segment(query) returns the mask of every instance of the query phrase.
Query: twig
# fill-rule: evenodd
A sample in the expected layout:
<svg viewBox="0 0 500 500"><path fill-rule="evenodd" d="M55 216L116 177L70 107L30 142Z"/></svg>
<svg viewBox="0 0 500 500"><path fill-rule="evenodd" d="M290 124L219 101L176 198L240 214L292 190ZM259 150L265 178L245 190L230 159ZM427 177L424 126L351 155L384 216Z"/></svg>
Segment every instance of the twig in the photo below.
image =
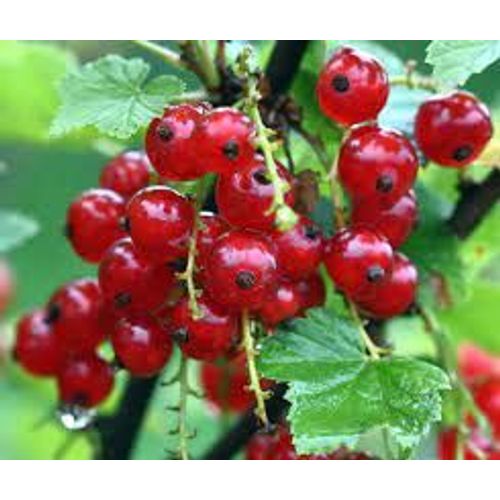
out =
<svg viewBox="0 0 500 500"><path fill-rule="evenodd" d="M187 428L187 401L189 393L188 376L188 360L183 354L181 357L179 373L179 384L180 390L179 409L178 420L179 442L179 455L181 460L189 460L188 446L189 438L189 432Z"/></svg>
<svg viewBox="0 0 500 500"><path fill-rule="evenodd" d="M181 54L171 50L156 43L144 40L132 40L133 43L146 50L160 57L166 62L171 65L183 69L188 70L189 68L187 64L182 60Z"/></svg>

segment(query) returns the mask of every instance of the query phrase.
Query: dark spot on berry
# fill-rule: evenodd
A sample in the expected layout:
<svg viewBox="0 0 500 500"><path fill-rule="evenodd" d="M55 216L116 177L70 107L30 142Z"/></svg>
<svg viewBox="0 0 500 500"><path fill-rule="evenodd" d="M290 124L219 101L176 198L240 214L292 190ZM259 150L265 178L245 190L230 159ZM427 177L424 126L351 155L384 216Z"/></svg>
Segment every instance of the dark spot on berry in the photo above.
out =
<svg viewBox="0 0 500 500"><path fill-rule="evenodd" d="M343 93L349 90L350 84L348 78L344 75L340 74L338 75L337 75L333 78L331 83L333 88L339 93Z"/></svg>
<svg viewBox="0 0 500 500"><path fill-rule="evenodd" d="M173 272L177 272L179 273L184 272L187 266L187 259L182 257L181 257L177 259L169 262L170 263L167 263L168 268L172 270Z"/></svg>
<svg viewBox="0 0 500 500"><path fill-rule="evenodd" d="M126 292L120 292L114 297L114 301L113 301L116 308L122 308L127 306L131 304L132 299L131 294Z"/></svg>
<svg viewBox="0 0 500 500"><path fill-rule="evenodd" d="M376 186L377 191L384 193L388 193L389 192L393 189L394 183L393 178L389 175L384 175L386 174L382 175L377 179Z"/></svg>
<svg viewBox="0 0 500 500"><path fill-rule="evenodd" d="M269 185L271 184L271 180L268 176L266 171L264 169L260 169L253 173L253 177L259 184L264 185Z"/></svg>
<svg viewBox="0 0 500 500"><path fill-rule="evenodd" d="M77 406L81 406L83 407L87 406L89 399L88 394L85 393L80 391L75 393L71 401L71 404Z"/></svg>
<svg viewBox="0 0 500 500"><path fill-rule="evenodd" d="M235 281L239 288L246 290L250 289L255 285L256 281L256 277L252 272L248 271L242 271L237 274Z"/></svg>
<svg viewBox="0 0 500 500"><path fill-rule="evenodd" d="M453 155L452 154L454 160L459 161L459 162L464 161L471 156L472 152L473 152L471 147L466 145L458 147L454 150Z"/></svg>
<svg viewBox="0 0 500 500"><path fill-rule="evenodd" d="M304 229L304 233L307 239L311 240L315 240L319 236L321 232L319 228L313 225L306 225Z"/></svg>
<svg viewBox="0 0 500 500"><path fill-rule="evenodd" d="M130 220L129 218L124 216L125 217L121 217L119 221L119 225L122 230L128 233L130 232L131 228Z"/></svg>
<svg viewBox="0 0 500 500"><path fill-rule="evenodd" d="M379 282L385 277L385 273L384 269L377 265L374 265L369 267L366 273L366 277L369 282L371 283L375 283Z"/></svg>
<svg viewBox="0 0 500 500"><path fill-rule="evenodd" d="M182 344L187 342L189 337L189 332L187 328L183 327L176 329L171 335L173 340L178 343Z"/></svg>
<svg viewBox="0 0 500 500"><path fill-rule="evenodd" d="M73 228L70 224L66 224L63 228L63 234L66 238L71 239L72 239L74 233Z"/></svg>
<svg viewBox="0 0 500 500"><path fill-rule="evenodd" d="M174 134L172 130L166 124L162 124L157 127L157 134L159 138L165 141L167 141L171 140L174 136Z"/></svg>
<svg viewBox="0 0 500 500"><path fill-rule="evenodd" d="M224 146L222 150L225 157L229 159L230 160L235 160L238 158L239 154L239 148L238 144L234 141L230 139Z"/></svg>
<svg viewBox="0 0 500 500"><path fill-rule="evenodd" d="M44 322L49 325L54 323L61 318L61 310L60 306L56 303L51 303L48 307L44 318Z"/></svg>

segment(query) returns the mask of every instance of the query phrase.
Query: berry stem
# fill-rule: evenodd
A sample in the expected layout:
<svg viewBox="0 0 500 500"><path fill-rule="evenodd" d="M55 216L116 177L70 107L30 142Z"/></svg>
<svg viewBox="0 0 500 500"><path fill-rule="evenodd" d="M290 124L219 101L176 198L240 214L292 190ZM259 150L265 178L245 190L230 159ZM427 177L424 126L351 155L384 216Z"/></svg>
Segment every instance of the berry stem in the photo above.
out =
<svg viewBox="0 0 500 500"><path fill-rule="evenodd" d="M180 393L178 421L179 439L179 456L181 460L189 460L188 446L189 438L189 432L187 426L187 401L190 390L188 382L188 360L183 354L181 357L179 372L179 379Z"/></svg>
<svg viewBox="0 0 500 500"><path fill-rule="evenodd" d="M183 69L189 69L188 65L183 61L180 54L156 43L145 40L132 40L133 43L142 48L162 58L166 62L170 65Z"/></svg>
<svg viewBox="0 0 500 500"><path fill-rule="evenodd" d="M245 349L249 379L250 383L248 388L254 393L256 401L256 406L255 413L263 425L267 428L269 425L265 404L266 394L262 390L258 373L256 366L256 352L254 339L251 332L249 313L246 309L242 313L242 326L243 344Z"/></svg>
<svg viewBox="0 0 500 500"><path fill-rule="evenodd" d="M390 86L404 86L410 89L417 89L430 91L436 93L439 91L439 87L436 81L430 78L426 77L419 76L409 72L404 75L399 75L390 79Z"/></svg>
<svg viewBox="0 0 500 500"><path fill-rule="evenodd" d="M347 300L348 305L351 315L355 322L358 328L362 341L372 360L379 360L381 354L385 352L385 350L376 346L366 331L361 318L354 304L351 300Z"/></svg>
<svg viewBox="0 0 500 500"><path fill-rule="evenodd" d="M208 40L196 40L193 41L199 67L201 72L204 76L204 82L208 89L216 89L220 83L220 76L215 62L215 58L212 56Z"/></svg>

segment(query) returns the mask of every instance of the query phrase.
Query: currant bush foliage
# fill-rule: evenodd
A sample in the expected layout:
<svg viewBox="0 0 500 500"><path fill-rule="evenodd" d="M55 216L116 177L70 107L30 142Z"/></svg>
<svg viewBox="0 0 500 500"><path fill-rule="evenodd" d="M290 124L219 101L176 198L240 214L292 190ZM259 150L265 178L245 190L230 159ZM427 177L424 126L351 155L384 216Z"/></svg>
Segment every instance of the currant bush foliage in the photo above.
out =
<svg viewBox="0 0 500 500"><path fill-rule="evenodd" d="M17 212L4 210L0 210L0 254L5 253L21 245L34 236L35 236L39 229L38 224L32 219Z"/></svg>
<svg viewBox="0 0 500 500"><path fill-rule="evenodd" d="M109 55L69 73L62 81L60 87L61 107L51 127L51 135L56 136L63 135L73 130L93 125L102 134L126 140L148 123L155 116L161 114L166 104L184 91L184 84L180 79L172 75L163 75L147 81L150 70L150 66L140 58L127 59L114 55Z"/></svg>

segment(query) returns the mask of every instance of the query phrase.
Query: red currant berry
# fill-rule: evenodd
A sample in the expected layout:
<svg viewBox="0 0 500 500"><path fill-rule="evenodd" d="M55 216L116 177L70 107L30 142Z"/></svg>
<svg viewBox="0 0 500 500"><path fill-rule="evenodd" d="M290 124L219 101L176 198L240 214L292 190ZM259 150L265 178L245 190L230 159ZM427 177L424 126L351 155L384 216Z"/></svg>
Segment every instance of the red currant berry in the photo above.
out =
<svg viewBox="0 0 500 500"><path fill-rule="evenodd" d="M24 369L33 375L38 376L51 376L56 374L61 360L61 355L58 343L53 331L50 323L47 319L47 313L43 310L36 310L22 317L17 326L17 335L14 350L14 356Z"/></svg>
<svg viewBox="0 0 500 500"><path fill-rule="evenodd" d="M301 313L310 308L322 306L326 299L326 292L324 283L322 278L317 272L306 279L296 282L295 285L299 294L300 300L300 311Z"/></svg>
<svg viewBox="0 0 500 500"><path fill-rule="evenodd" d="M299 458L293 446L292 438L287 428L280 424L272 434L258 433L254 435L247 445L246 456L246 460L297 460Z"/></svg>
<svg viewBox="0 0 500 500"><path fill-rule="evenodd" d="M166 265L155 265L145 259L136 249L131 240L127 238L119 241L107 252L102 261L99 270L99 282L106 302L111 308L114 313L120 316L136 313L152 312L167 302L170 292L174 289L175 278L170 268Z"/></svg>
<svg viewBox="0 0 500 500"><path fill-rule="evenodd" d="M113 191L105 189L92 189L82 194L70 205L67 215L66 234L72 245L75 252L83 259L92 263L98 263L107 249L116 241L125 235L121 225L121 220L125 211L125 201L121 196Z"/></svg>
<svg viewBox="0 0 500 500"><path fill-rule="evenodd" d="M493 447L489 440L484 437L477 429L472 429L470 435L469 439L465 446L464 455L464 460L479 460L478 451L489 460L500 460L500 452ZM450 428L441 432L438 438L437 449L437 455L440 460L455 460L457 457L457 438L458 434L456 428Z"/></svg>
<svg viewBox="0 0 500 500"><path fill-rule="evenodd" d="M493 128L489 112L485 105L472 95L463 91L456 91L449 94L432 97L423 103L418 110L415 123L415 136L418 144L424 155L433 161L443 166L454 167L461 167L472 163L481 153L493 134Z"/></svg>
<svg viewBox="0 0 500 500"><path fill-rule="evenodd" d="M197 236L196 248L197 250L197 264L200 269L205 267L209 256L213 248L215 242L220 236L229 231L229 225L221 216L208 212L203 212L200 214L201 226L198 231Z"/></svg>
<svg viewBox="0 0 500 500"><path fill-rule="evenodd" d="M418 207L414 192L410 191L401 198L393 205L387 208L369 200L364 200L360 202L355 202L352 210L351 223L355 226L365 226L385 236L393 248L397 248L403 244L409 236L416 224L418 217Z"/></svg>
<svg viewBox="0 0 500 500"><path fill-rule="evenodd" d="M238 227L263 231L269 231L274 230L275 214L269 213L274 197L274 187L268 175L264 160L260 157L255 157L249 164L227 176L221 176L218 180L216 188L216 201L221 214L231 224ZM293 188L293 179L290 173L281 165L277 164L279 177ZM295 203L293 189L289 189L285 196L286 203L291 206Z"/></svg>
<svg viewBox="0 0 500 500"><path fill-rule="evenodd" d="M356 229L343 229L334 236L327 245L324 261L329 274L337 288L349 296L372 295L391 274L393 263L393 251L386 239L367 229L360 228Z"/></svg>
<svg viewBox="0 0 500 500"><path fill-rule="evenodd" d="M114 384L114 376L113 371L110 365L96 355L90 355L88 356L68 359L59 371L57 378L59 393L59 398L62 403L84 407L88 408L97 406L107 398L111 392Z"/></svg>
<svg viewBox="0 0 500 500"><path fill-rule="evenodd" d="M144 153L137 151L129 151L119 155L105 165L101 172L100 181L101 187L115 191L127 199L133 195L138 191L148 186L150 179L150 165L149 161Z"/></svg>
<svg viewBox="0 0 500 500"><path fill-rule="evenodd" d="M410 306L414 302L418 283L418 276L416 267L406 257L399 253L394 254L394 260L392 272L377 288L372 296L369 296L365 293L361 300L357 301L355 294L354 299L364 312L371 316L381 319L388 318L404 313Z"/></svg>
<svg viewBox="0 0 500 500"><path fill-rule="evenodd" d="M237 413L245 412L254 402L254 398L252 392L248 390L249 383L245 356L240 355L232 359L222 359L215 363L203 363L200 371L201 383L205 397L212 406L216 409L223 412L230 411Z"/></svg>
<svg viewBox="0 0 500 500"><path fill-rule="evenodd" d="M119 361L133 376L140 377L150 377L160 372L168 361L172 353L173 347L172 341L168 334L159 324L156 320L149 316L142 315L131 319L123 319L116 324L112 332L111 340L114 351Z"/></svg>
<svg viewBox="0 0 500 500"><path fill-rule="evenodd" d="M492 356L473 344L465 343L460 346L458 355L460 374L468 383L472 385L478 382L482 382L489 378L500 378L500 358Z"/></svg>
<svg viewBox="0 0 500 500"><path fill-rule="evenodd" d="M331 119L343 125L347 126L375 119L386 103L389 92L389 86L387 74L378 61L363 53L351 48L342 48L336 52L323 69L319 77L316 90L321 111Z"/></svg>
<svg viewBox="0 0 500 500"><path fill-rule="evenodd" d="M244 231L231 231L220 237L217 241L208 260L205 272L205 285L210 295L219 303L227 307L239 310L246 308L252 310L260 308L265 302L268 294L277 283L277 265L273 247L265 238L255 233Z"/></svg>
<svg viewBox="0 0 500 500"><path fill-rule="evenodd" d="M287 319L290 319L297 315L302 305L302 296L298 288L295 283L283 281L274 289L269 293L265 302L258 312L260 318L267 327L273 328L279 323Z"/></svg>
<svg viewBox="0 0 500 500"><path fill-rule="evenodd" d="M202 314L200 318L194 318L187 297L181 299L171 312L170 330L173 338L177 341L184 354L191 358L206 361L213 361L228 354L237 344L239 340L239 326L237 316L224 310L207 297L203 296L197 300Z"/></svg>
<svg viewBox="0 0 500 500"><path fill-rule="evenodd" d="M8 265L4 260L0 260L0 315L2 315L8 306L12 299L14 291L14 279L11 271Z"/></svg>
<svg viewBox="0 0 500 500"><path fill-rule="evenodd" d="M474 398L476 403L492 424L493 430L496 436L500 438L500 379L489 379L474 389Z"/></svg>
<svg viewBox="0 0 500 500"><path fill-rule="evenodd" d="M193 228L194 218L194 212L193 207L189 200L170 188L158 186L144 189L136 194L129 202L126 213L127 228L135 246L149 258L158 262L164 262L171 261L186 255L188 251L189 239Z"/></svg>
<svg viewBox="0 0 500 500"><path fill-rule="evenodd" d="M103 326L103 300L101 290L96 279L84 278L69 283L63 286L52 295L47 306L47 319L52 326L61 348L65 352L80 354L93 352L96 348L105 338L105 332Z"/></svg>
<svg viewBox="0 0 500 500"><path fill-rule="evenodd" d="M418 158L412 145L403 135L398 132L374 126L362 126L352 131L342 145L339 153L338 168L339 179L353 200L368 199L386 206L393 204L411 188L415 180L418 169Z"/></svg>
<svg viewBox="0 0 500 500"><path fill-rule="evenodd" d="M249 118L239 111L231 108L218 108L206 114L200 122L194 133L193 138L196 145L196 150L200 158L207 162L207 169L222 174L230 174L242 168L252 161L255 151L253 144L255 133L255 127Z"/></svg>
<svg viewBox="0 0 500 500"><path fill-rule="evenodd" d="M283 232L275 231L272 237L275 244L278 265L280 273L290 279L295 280L303 279L314 273L321 262L323 256L324 240L320 228L312 221L305 217L301 217L296 225L288 231Z"/></svg>
<svg viewBox="0 0 500 500"><path fill-rule="evenodd" d="M188 104L177 105L166 109L162 117L153 119L149 126L146 136L145 145L146 152L153 166L162 178L172 181L179 181L192 180L201 176L206 172L200 168L197 149L192 138L193 133L203 114L203 107Z"/></svg>

